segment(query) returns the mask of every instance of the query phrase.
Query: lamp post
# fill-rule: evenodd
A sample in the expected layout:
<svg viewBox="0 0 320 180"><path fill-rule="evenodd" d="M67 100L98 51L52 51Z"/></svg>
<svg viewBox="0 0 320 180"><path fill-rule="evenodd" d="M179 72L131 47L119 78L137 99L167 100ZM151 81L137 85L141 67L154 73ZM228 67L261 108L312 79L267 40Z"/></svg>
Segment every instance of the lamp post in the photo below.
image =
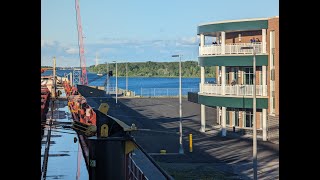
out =
<svg viewBox="0 0 320 180"><path fill-rule="evenodd" d="M126 94L128 91L128 69L127 71L128 67L128 63L126 61Z"/></svg>
<svg viewBox="0 0 320 180"><path fill-rule="evenodd" d="M253 92L253 164L254 180L257 180L257 140L256 123L256 61L255 56L256 54L254 46L249 46L251 47L241 47L241 49L253 49L253 83L254 87Z"/></svg>
<svg viewBox="0 0 320 180"><path fill-rule="evenodd" d="M107 93L109 97L109 82L110 78L109 73L109 67L108 62L106 62L107 64Z"/></svg>
<svg viewBox="0 0 320 180"><path fill-rule="evenodd" d="M56 57L53 57L53 90L52 97L55 98L56 96Z"/></svg>
<svg viewBox="0 0 320 180"><path fill-rule="evenodd" d="M184 154L184 152L182 142L182 89L181 85L182 87L181 78L181 56L183 55L172 55L172 57L179 57L179 120L180 118L179 125L179 132L180 136L179 143L180 143L179 154Z"/></svg>
<svg viewBox="0 0 320 180"><path fill-rule="evenodd" d="M117 74L117 61L112 61L116 63L116 106L117 104L117 98L118 94L117 96L118 92L118 87Z"/></svg>

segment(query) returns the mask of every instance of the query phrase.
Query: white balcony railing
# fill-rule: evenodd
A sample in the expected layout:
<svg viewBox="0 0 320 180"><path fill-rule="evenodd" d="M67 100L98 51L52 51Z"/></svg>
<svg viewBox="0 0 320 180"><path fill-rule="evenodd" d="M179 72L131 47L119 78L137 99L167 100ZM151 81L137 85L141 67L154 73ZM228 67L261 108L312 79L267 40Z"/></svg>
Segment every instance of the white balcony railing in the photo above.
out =
<svg viewBox="0 0 320 180"><path fill-rule="evenodd" d="M253 49L241 49L241 47L254 47L256 51L256 54L259 54L263 52L262 46L263 48L262 42L257 42L255 43L238 43L226 44L225 47L225 54L253 54ZM199 47L199 55L221 55L221 53L222 49L221 44L213 44L211 45L204 45L203 47Z"/></svg>
<svg viewBox="0 0 320 180"><path fill-rule="evenodd" d="M224 90L224 95L245 96L253 96L254 85L225 85ZM223 95L223 88L221 85L215 84L203 84L202 87L200 82L200 93L210 94ZM267 85L264 85L264 94L263 91L263 85L256 85L256 96L266 96L267 89Z"/></svg>

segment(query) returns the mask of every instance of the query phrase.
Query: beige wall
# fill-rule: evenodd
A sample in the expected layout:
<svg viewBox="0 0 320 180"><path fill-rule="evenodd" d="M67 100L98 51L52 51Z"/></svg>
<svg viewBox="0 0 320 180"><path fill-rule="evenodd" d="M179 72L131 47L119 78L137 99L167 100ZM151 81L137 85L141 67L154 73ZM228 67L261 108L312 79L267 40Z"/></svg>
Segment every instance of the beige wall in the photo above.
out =
<svg viewBox="0 0 320 180"><path fill-rule="evenodd" d="M274 57L275 67L275 115L279 115L279 18L277 17L278 18L273 18L268 20L267 40L267 51L270 57L270 51L270 31L275 31L275 53ZM270 71L268 67L268 73L267 78L268 86L270 86ZM269 94L270 87L268 87L268 96Z"/></svg>

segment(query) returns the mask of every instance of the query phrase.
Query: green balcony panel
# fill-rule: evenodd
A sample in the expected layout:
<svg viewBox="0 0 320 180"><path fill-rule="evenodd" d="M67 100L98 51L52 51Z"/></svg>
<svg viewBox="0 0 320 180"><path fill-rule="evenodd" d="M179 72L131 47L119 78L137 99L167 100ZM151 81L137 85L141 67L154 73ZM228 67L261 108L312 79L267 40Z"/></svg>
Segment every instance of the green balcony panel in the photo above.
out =
<svg viewBox="0 0 320 180"><path fill-rule="evenodd" d="M205 56L199 57L198 58L200 67L201 66L253 66L253 55L236 55L232 56L209 56L203 57ZM268 66L268 55L256 55L256 66Z"/></svg>
<svg viewBox="0 0 320 180"><path fill-rule="evenodd" d="M247 21L234 22L230 22L214 24L207 24L198 26L197 32L198 36L200 34L205 34L215 32L219 32L223 31L227 32L236 31L258 30L263 29L267 29L268 27L268 21L266 18L265 20Z"/></svg>
<svg viewBox="0 0 320 180"><path fill-rule="evenodd" d="M198 103L201 104L208 106L214 107L215 106L231 107L236 108L252 108L253 104L253 98L243 97L236 97L216 96L211 96L199 95L198 99ZM268 99L267 97L265 98L256 98L256 105L258 109L262 109L263 108L267 109L268 107Z"/></svg>

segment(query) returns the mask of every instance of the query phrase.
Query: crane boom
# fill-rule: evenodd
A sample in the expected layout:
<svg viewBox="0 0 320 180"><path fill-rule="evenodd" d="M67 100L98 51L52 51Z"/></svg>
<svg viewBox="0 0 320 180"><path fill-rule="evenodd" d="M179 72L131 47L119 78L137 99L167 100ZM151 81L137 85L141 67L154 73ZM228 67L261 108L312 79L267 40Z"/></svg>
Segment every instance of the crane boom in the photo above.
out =
<svg viewBox="0 0 320 180"><path fill-rule="evenodd" d="M80 81L82 85L88 85L88 82L86 69L86 65L84 53L84 48L83 37L82 30L81 19L80 12L79 1L77 0L75 0L76 15L77 21L78 40L79 48L80 62L81 70L81 74Z"/></svg>

